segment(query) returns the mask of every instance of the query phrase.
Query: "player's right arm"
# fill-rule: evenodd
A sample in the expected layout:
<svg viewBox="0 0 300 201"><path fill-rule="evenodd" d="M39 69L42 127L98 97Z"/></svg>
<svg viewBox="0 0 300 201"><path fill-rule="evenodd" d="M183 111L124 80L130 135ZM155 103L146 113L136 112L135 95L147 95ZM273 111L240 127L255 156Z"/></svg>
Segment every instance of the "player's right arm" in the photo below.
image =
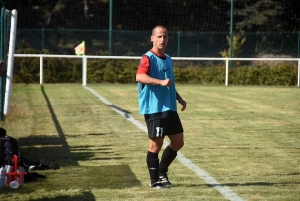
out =
<svg viewBox="0 0 300 201"><path fill-rule="evenodd" d="M153 78L149 76L150 72L150 61L148 56L144 55L143 56L142 58L136 74L136 81L141 83L144 84L155 85L168 86L172 85L172 81L169 78L164 80L160 80L155 78Z"/></svg>

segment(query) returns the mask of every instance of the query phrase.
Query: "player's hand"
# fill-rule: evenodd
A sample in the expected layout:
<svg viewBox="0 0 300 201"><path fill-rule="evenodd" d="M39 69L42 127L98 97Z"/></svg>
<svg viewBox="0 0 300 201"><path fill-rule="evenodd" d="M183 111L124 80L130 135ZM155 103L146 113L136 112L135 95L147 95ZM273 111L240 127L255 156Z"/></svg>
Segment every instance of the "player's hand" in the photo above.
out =
<svg viewBox="0 0 300 201"><path fill-rule="evenodd" d="M187 103L181 98L181 99L178 100L178 101L182 106L181 111L184 111L186 108Z"/></svg>
<svg viewBox="0 0 300 201"><path fill-rule="evenodd" d="M161 80L160 85L163 86L171 86L172 84L172 80L168 78L164 80Z"/></svg>

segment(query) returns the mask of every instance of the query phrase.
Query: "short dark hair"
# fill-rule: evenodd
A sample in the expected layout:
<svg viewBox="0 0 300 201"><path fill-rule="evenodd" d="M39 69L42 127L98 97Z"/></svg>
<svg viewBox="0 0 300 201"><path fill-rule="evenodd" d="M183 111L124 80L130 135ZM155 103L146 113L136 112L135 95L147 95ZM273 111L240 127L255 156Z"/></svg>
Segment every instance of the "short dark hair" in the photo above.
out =
<svg viewBox="0 0 300 201"><path fill-rule="evenodd" d="M162 28L166 30L167 32L167 28L165 26L161 25L159 25L155 26L152 30L152 36L154 32L157 28Z"/></svg>

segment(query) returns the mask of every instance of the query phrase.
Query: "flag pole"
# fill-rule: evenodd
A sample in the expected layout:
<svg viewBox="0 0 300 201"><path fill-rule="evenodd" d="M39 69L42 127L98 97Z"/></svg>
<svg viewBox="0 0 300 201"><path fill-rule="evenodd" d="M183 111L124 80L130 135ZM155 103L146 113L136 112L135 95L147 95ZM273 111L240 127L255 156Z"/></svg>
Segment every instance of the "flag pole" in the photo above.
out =
<svg viewBox="0 0 300 201"><path fill-rule="evenodd" d="M76 55L80 55L82 58L82 86L86 86L86 82L87 70L87 57L85 55L85 41L81 41L83 42L79 44L79 45L74 48L75 52Z"/></svg>

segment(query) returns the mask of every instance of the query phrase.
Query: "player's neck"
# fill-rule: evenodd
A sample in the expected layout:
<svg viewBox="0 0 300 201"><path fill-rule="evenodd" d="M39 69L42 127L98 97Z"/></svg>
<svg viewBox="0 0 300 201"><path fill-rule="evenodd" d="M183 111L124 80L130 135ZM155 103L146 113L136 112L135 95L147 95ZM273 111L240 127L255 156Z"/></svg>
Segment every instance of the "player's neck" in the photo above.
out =
<svg viewBox="0 0 300 201"><path fill-rule="evenodd" d="M164 51L165 50L161 49L152 48L151 51L152 52L158 56L160 57L164 57L165 56Z"/></svg>

